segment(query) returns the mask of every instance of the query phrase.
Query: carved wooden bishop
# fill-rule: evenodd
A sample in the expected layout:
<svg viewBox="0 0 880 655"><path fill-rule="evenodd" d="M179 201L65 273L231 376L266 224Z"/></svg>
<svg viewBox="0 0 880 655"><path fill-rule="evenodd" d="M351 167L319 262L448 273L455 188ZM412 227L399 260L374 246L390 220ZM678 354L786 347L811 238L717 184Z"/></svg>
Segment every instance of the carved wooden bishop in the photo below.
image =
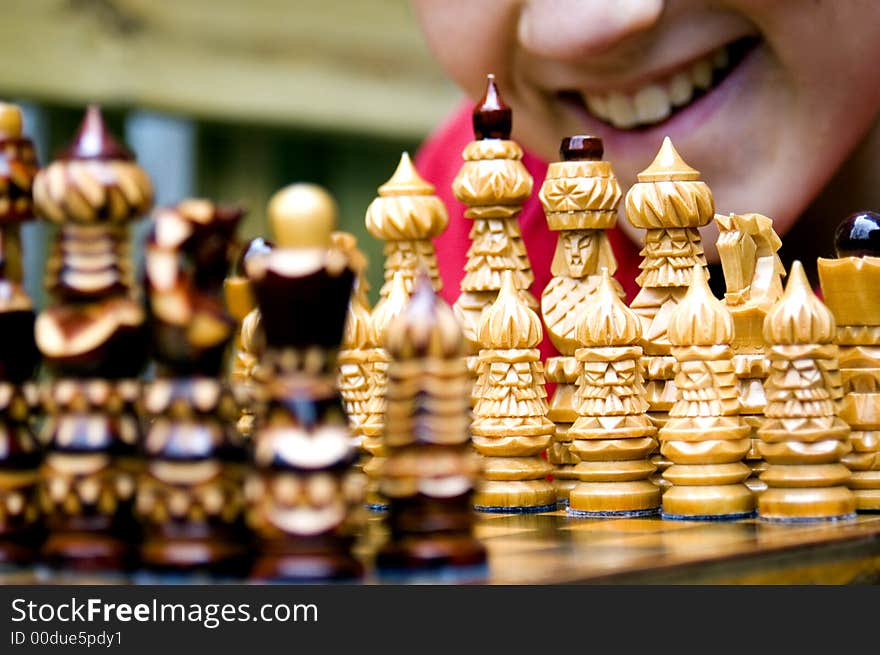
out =
<svg viewBox="0 0 880 655"><path fill-rule="evenodd" d="M843 396L838 360L838 348L833 342L836 329L834 316L812 291L801 263L796 260L792 266L783 296L768 313L764 322L764 336L769 344L770 373L765 382L766 397L765 422L759 430L759 451L769 465L760 477L769 487L758 496L758 511L761 518L771 520L822 520L848 518L855 513L856 499L847 487L851 473L839 460L851 451L849 426L837 416L838 405Z"/></svg>
<svg viewBox="0 0 880 655"><path fill-rule="evenodd" d="M835 317L837 327L836 340L839 345L839 361L845 395L839 416L850 425L852 450L842 460L852 472L849 485L855 495L857 511L880 511L880 302L877 297L880 286L880 215L874 212L861 212L850 216L839 226L835 236L836 259L819 258L818 268L824 301Z"/></svg>
<svg viewBox="0 0 880 655"><path fill-rule="evenodd" d="M338 355L355 275L344 252L330 246L335 214L308 186L293 185L275 193L267 210L276 241L275 249L249 259L244 265L258 304L266 346L253 376L259 395L254 443L256 474L247 484L248 518L260 543L251 575L256 580L292 581L342 579L360 575L362 567L351 552L357 508L362 504L362 493L352 469L356 454L336 384Z"/></svg>
<svg viewBox="0 0 880 655"><path fill-rule="evenodd" d="M763 413L766 402L763 383L769 372L769 362L766 357L767 345L763 336L763 322L767 313L782 294L783 265L777 253L783 243L773 229L771 219L758 213L743 214L715 215L715 221L719 228L717 246L723 269L726 286L724 301L734 321L734 365L738 384L741 416L750 427L751 448L745 460L752 472L746 483L755 493L767 488L759 476L767 467L759 452L757 431L763 423Z"/></svg>
<svg viewBox="0 0 880 655"><path fill-rule="evenodd" d="M547 380L556 384L547 417L557 425L554 440L548 451L548 460L554 465L553 476L559 502L565 504L578 478L574 471L578 459L570 450L569 428L577 417L577 402L574 397L579 366L574 356L579 345L576 330L586 310L594 300L602 267L614 274L616 263L606 231L615 225L617 209L621 196L620 188L610 163L602 160L603 146L601 138L589 136L574 136L563 139L560 148L561 161L550 164L539 194L546 216L549 229L560 233L551 267L553 276L542 294L541 310L549 338L562 356L549 358L546 363ZM622 294L622 289L612 280L616 290Z"/></svg>
<svg viewBox="0 0 880 655"><path fill-rule="evenodd" d="M573 471L579 483L571 490L569 512L582 515L607 516L623 515L636 516L656 513L660 504L659 488L649 480L656 467L648 460L655 447L656 429L645 413L648 407L644 394L641 365L641 325L639 319L621 300L607 268L603 268L600 286L593 301L583 313L576 334L583 347L575 351L580 370L576 394L578 418L568 431L572 452L579 460Z"/></svg>
<svg viewBox="0 0 880 655"><path fill-rule="evenodd" d="M638 182L626 193L625 206L627 219L634 227L646 229L640 274L636 279L641 289L630 305L642 321L645 378L650 417L658 428L663 425L676 398L674 378L675 360L670 354L670 344L667 332L671 313L687 292L693 264L706 264L698 228L707 224L714 216L714 202L712 192L706 183L699 180L699 172L684 162L667 136L652 164L638 175ZM652 460L659 469L655 480L664 490L669 485L661 474L671 463L659 452Z"/></svg>
<svg viewBox="0 0 880 655"><path fill-rule="evenodd" d="M659 430L661 453L674 463L663 474L672 485L662 496L663 518L688 519L736 519L751 515L754 510L754 495L744 483L751 471L742 461L750 448L750 428L741 417L731 345L734 337L733 319L725 306L712 295L703 266L698 263L693 266L690 286L685 296L671 314L667 333L675 363L676 401L669 413L669 418Z"/></svg>
<svg viewBox="0 0 880 655"><path fill-rule="evenodd" d="M525 304L517 288L512 271L505 271L497 300L483 312L478 334L481 344L477 366L478 378L473 390L474 404L472 430L474 448L484 456L483 482L479 487L474 502L478 510L490 512L535 512L550 511L556 508L556 490L546 479L552 468L540 455L547 448L555 431L555 426L546 416L548 410L542 365L537 347L543 337L538 315Z"/></svg>
<svg viewBox="0 0 880 655"><path fill-rule="evenodd" d="M462 154L465 161L453 182L453 190L457 199L468 206L464 216L475 221L470 232L471 245L468 251L464 277L461 283L461 293L453 306L466 340L474 353L481 348L479 333L482 310L494 302L500 288L505 271L511 271L515 284L528 308L537 309L537 302L528 290L534 279L518 221L522 206L532 192L533 180L522 162L523 151L517 143L511 140L512 112L501 100L494 78L489 75L485 95L473 111L474 140L466 146Z"/></svg>
<svg viewBox="0 0 880 655"><path fill-rule="evenodd" d="M73 142L54 162L39 172L34 183L34 201L39 214L59 226L47 267L47 287L56 300L39 314L35 326L36 342L55 378L48 386L45 400L47 415L42 438L48 449L42 472L42 501L50 532L42 552L50 563L82 568L122 568L129 564L138 533L132 523L132 507L137 469L132 458L140 436L134 406L140 393L137 378L146 360L145 312L135 294L127 238L127 223L146 212L152 204L152 188L149 178L130 153L107 132L99 108L91 105Z"/></svg>
<svg viewBox="0 0 880 655"><path fill-rule="evenodd" d="M37 559L40 536L39 507L37 495L40 449L30 427L31 411L36 405L36 389L31 380L40 356L34 341L34 311L32 302L22 286L22 258L19 232L21 222L33 218L32 183L39 167L32 142L22 135L22 118L20 109L15 105L0 102L0 332L3 336L0 342L0 567L9 564L27 564Z"/></svg>
<svg viewBox="0 0 880 655"><path fill-rule="evenodd" d="M382 570L435 569L450 566L473 566L485 562L486 550L473 536L473 489L479 474L479 458L471 449L469 429L469 381L464 359L466 349L459 326L450 308L434 292L430 278L426 274L418 279L412 299L402 314L390 322L386 336L386 347L391 357L389 366L384 441L388 454L382 468L381 493L391 502L387 520L391 537L377 554L377 564Z"/></svg>
<svg viewBox="0 0 880 655"><path fill-rule="evenodd" d="M155 212L146 246L145 273L153 357L157 365L155 379L145 384L142 405L147 424L144 446L147 463L138 485L135 509L145 529L140 561L146 568L182 572L199 571L231 575L244 575L248 552L243 519L244 446L234 426L239 413L228 384L220 380L227 348L237 326L224 307L222 289L233 252L234 235L244 210L216 205L204 199L184 200L176 206Z"/></svg>

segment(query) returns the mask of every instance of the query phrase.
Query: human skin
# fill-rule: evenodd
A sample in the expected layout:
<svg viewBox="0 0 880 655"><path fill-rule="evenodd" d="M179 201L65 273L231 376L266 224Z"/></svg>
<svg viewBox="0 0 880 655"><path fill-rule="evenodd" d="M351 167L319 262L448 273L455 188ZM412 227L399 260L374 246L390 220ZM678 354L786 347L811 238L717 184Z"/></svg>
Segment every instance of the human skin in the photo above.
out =
<svg viewBox="0 0 880 655"><path fill-rule="evenodd" d="M504 100L514 111L514 138L547 161L555 161L561 137L583 133L599 135L624 189L636 182L636 174L649 164L666 134L689 164L700 170L714 192L717 212L758 212L772 217L787 246L794 241L799 259L830 254L832 229L848 212L880 207L878 171L880 84L876 63L880 58L880 2L865 0L414 0L416 13L430 49L449 76L475 101L482 95L487 73L494 73ZM673 107L669 99L675 75L696 75L694 68L709 60L721 66L712 82L693 87L694 100ZM668 96L652 105L646 87L659 86ZM714 260L714 234L705 234L706 253ZM636 241L642 236L623 220L619 223ZM641 107L640 124L632 126L634 107ZM607 108L616 101L616 113Z"/></svg>

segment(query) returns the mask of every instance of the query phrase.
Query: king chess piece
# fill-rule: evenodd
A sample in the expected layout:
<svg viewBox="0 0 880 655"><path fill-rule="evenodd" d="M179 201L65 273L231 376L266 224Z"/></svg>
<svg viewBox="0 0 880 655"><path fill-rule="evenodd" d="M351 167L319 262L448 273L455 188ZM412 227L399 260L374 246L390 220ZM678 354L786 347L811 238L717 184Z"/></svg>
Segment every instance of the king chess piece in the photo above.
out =
<svg viewBox="0 0 880 655"><path fill-rule="evenodd" d="M156 378L145 384L141 408L148 422L144 442L146 466L139 480L135 507L145 531L140 551L141 565L151 570L243 576L248 552L243 516L244 447L233 425L239 414L229 386L221 378L227 348L235 333L235 321L224 308L222 289L233 252L234 235L244 210L199 199L183 201L173 208L163 208L155 212L146 246L145 273L153 356L156 363Z"/></svg>
<svg viewBox="0 0 880 655"><path fill-rule="evenodd" d="M15 105L0 102L0 333L4 334L0 347L0 568L8 564L29 564L37 559L41 537L37 491L41 450L31 430L31 415L36 403L36 389L32 380L39 358L33 335L35 316L32 302L23 287L20 223L33 217L32 184L39 167L32 142L22 135L22 111Z"/></svg>
<svg viewBox="0 0 880 655"><path fill-rule="evenodd" d="M857 511L880 511L880 301L877 294L880 287L880 214L873 212L860 212L847 217L838 228L835 235L836 259L819 258L818 268L824 301L834 316L837 324L836 340L839 345L839 363L845 394L839 416L851 426L850 441L853 449L841 459L852 472L849 485L855 496Z"/></svg>
<svg viewBox="0 0 880 655"><path fill-rule="evenodd" d="M315 581L348 579L362 575L362 565L352 554L358 511L363 501L359 477L352 468L357 456L336 384L338 355L355 278L345 253L331 246L336 213L310 185L291 185L274 194L267 210L277 245L269 252L249 259L245 266L260 313L266 348L253 375L258 394L254 440L255 473L246 486L249 522L258 536L257 554L250 576L257 581Z"/></svg>
<svg viewBox="0 0 880 655"><path fill-rule="evenodd" d="M144 311L133 283L127 232L127 223L144 214L151 206L153 194L150 180L128 151L107 132L99 108L91 105L74 140L51 165L41 170L34 181L34 200L38 214L58 225L47 267L47 287L56 299L38 315L35 325L36 342L54 378L46 388L44 401L47 414L41 438L48 448L41 473L41 497L49 534L43 546L43 557L52 565L81 569L119 570L130 566L139 535L132 514L140 431L135 409L139 394L138 377L144 365L147 351Z"/></svg>
<svg viewBox="0 0 880 655"><path fill-rule="evenodd" d="M479 566L486 561L486 549L473 535L473 490L479 475L479 459L470 445L469 382L464 357L466 349L459 326L449 306L436 296L430 277L426 275L417 281L412 299L400 316L391 321L387 332L386 347L391 357L386 398L386 424L383 438L388 455L381 469L381 494L389 499L388 524L391 539L377 553L377 565L380 569L394 571L417 571Z"/></svg>
<svg viewBox="0 0 880 655"><path fill-rule="evenodd" d="M617 265L606 231L615 225L621 191L610 163L601 159L604 151L601 138L589 136L574 136L563 138L560 148L561 161L550 164L539 194L546 216L548 228L559 233L551 268L553 276L541 296L541 311L549 338L561 355L546 359L546 374L548 381L556 384L547 416L557 425L554 440L547 452L548 461L554 465L553 474L559 504L568 504L570 490L577 484L578 476L575 472L578 459L571 450L570 426L578 417L576 392L579 368L575 353L580 345L576 332L584 314L594 301L601 276L600 272L604 267L613 275ZM612 279L616 292L623 296L621 287Z"/></svg>

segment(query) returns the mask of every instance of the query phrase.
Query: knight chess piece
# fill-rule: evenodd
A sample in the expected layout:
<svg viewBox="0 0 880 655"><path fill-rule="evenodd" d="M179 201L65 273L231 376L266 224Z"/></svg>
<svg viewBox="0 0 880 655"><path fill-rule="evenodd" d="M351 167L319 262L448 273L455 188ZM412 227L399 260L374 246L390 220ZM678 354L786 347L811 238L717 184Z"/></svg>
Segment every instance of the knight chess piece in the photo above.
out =
<svg viewBox="0 0 880 655"><path fill-rule="evenodd" d="M641 322L622 300L607 268L603 268L600 285L591 304L583 313L576 334L582 346L575 354L579 367L576 396L578 417L568 432L571 450L579 462L572 470L578 481L570 493L569 514L591 516L642 516L656 514L660 505L660 489L649 480L656 467L648 459L654 450L656 429L646 414L648 404L644 397L641 363Z"/></svg>
<svg viewBox="0 0 880 655"><path fill-rule="evenodd" d="M41 450L31 429L31 414L36 405L36 388L32 380L39 358L33 334L35 317L33 305L22 284L22 262L20 226L23 221L33 218L32 184L39 168L33 144L22 132L22 117L20 108L14 104L0 103L0 333L4 334L0 347L0 566L31 563L37 559L42 532L39 520L40 511L37 493Z"/></svg>
<svg viewBox="0 0 880 655"><path fill-rule="evenodd" d="M540 454L549 446L556 428L546 415L548 410L542 365L537 347L543 337L538 314L526 305L516 285L513 271L505 271L498 297L483 313L478 334L482 348L479 353L477 366L478 378L473 390L474 408L471 430L475 449L483 456L483 479L474 498L475 507L480 511L491 512L528 513L550 511L556 509L556 490L546 478L552 469Z"/></svg>
<svg viewBox="0 0 880 655"><path fill-rule="evenodd" d="M740 407L733 360L734 323L729 311L710 291L704 267L698 263L693 266L690 288L670 316L667 333L675 365L676 401L658 435L661 445L661 453L674 463L663 474L672 486L662 495L663 518L688 519L734 520L752 515L754 511L754 494L744 483L752 471L741 461L750 450L750 427L739 415Z"/></svg>
<svg viewBox="0 0 880 655"><path fill-rule="evenodd" d="M141 437L135 407L139 394L138 377L144 365L147 351L144 311L133 284L126 224L149 210L154 192L147 174L136 163L133 155L107 132L98 106L89 107L74 141L50 165L39 172L34 181L34 200L38 214L58 225L57 233L47 267L47 287L56 299L38 315L35 324L35 341L54 378L47 387L44 399L47 415L41 438L47 449L41 473L41 500L49 533L43 547L43 557L51 564L68 568L114 570L130 567L138 533L131 514L138 466L135 455Z"/></svg>
<svg viewBox="0 0 880 655"><path fill-rule="evenodd" d="M550 230L558 232L559 236L551 267L553 276L541 296L541 311L549 338L561 355L546 359L546 378L557 386L550 401L548 416L556 425L554 440L547 452L548 460L554 466L553 475L558 503L568 504L570 490L577 484L578 475L574 472L579 459L571 452L570 426L578 417L577 402L574 396L579 373L575 352L580 345L576 332L584 313L594 300L601 276L600 272L604 267L613 275L617 266L606 231L616 224L617 207L621 198L621 191L610 163L602 160L603 146L601 138L589 136L574 136L563 138L560 148L561 161L550 164L539 194ZM624 293L613 278L612 283L619 295Z"/></svg>
<svg viewBox="0 0 880 655"><path fill-rule="evenodd" d="M642 321L645 381L650 416L656 427L661 428L668 418L668 413L676 399L674 376L675 363L667 333L671 313L687 293L693 264L706 265L699 229L709 223L714 215L714 199L709 186L699 179L700 173L685 163L667 136L650 167L638 174L638 182L626 193L625 206L627 221L635 227L646 230L642 255L641 272L636 280L641 289L629 305ZM654 480L664 492L670 483L661 475L672 463L660 452L651 459L657 468Z"/></svg>
<svg viewBox="0 0 880 655"><path fill-rule="evenodd" d="M348 579L362 575L362 565L352 552L363 488L353 467L357 455L336 385L338 355L355 278L345 253L331 246L336 216L335 208L311 185L291 185L274 194L267 211L276 241L274 249L246 260L245 267L260 313L266 347L253 376L258 395L253 450L256 470L246 486L248 520L258 537L257 553L249 576L256 581L315 581Z"/></svg>
<svg viewBox="0 0 880 655"><path fill-rule="evenodd" d="M141 411L148 421L143 445L147 463L138 483L135 510L145 530L140 550L140 564L148 569L181 573L201 572L219 575L243 576L249 553L243 518L244 445L233 425L239 414L229 386L220 379L228 346L235 333L235 320L224 310L222 288L232 255L235 232L244 212L241 208L220 206L203 199L192 199L155 212L146 246L145 276L153 357L157 365L155 379L145 384Z"/></svg>
<svg viewBox="0 0 880 655"><path fill-rule="evenodd" d="M765 338L769 344L770 373L765 382L766 404L764 425L759 429L759 451L769 465L760 478L769 486L758 497L758 512L762 519L781 521L832 520L853 517L856 507L855 495L846 487L852 474L840 460L851 451L849 426L837 415L837 408L843 394L837 347L834 343L836 328L833 314L812 291L801 263L794 261L783 295L766 316L763 327Z"/></svg>
<svg viewBox="0 0 880 655"><path fill-rule="evenodd" d="M470 445L469 382L464 357L466 350L460 328L449 306L436 296L431 279L427 274L418 280L411 300L402 314L390 322L385 344L390 356L386 402L386 425L383 437L388 456L383 464L380 491L389 500L388 523L390 538L377 554L377 565L381 570L404 571L479 566L486 561L486 549L473 535L473 490L479 475L479 460Z"/></svg>
<svg viewBox="0 0 880 655"><path fill-rule="evenodd" d="M874 212L860 212L847 217L838 228L835 237L836 259L818 258L818 269L824 301L834 316L837 326L836 341L839 345L839 363L845 395L839 415L851 428L850 439L853 449L841 459L851 471L850 488L856 497L856 508L860 511L880 511L880 304L877 300L877 290L880 286L880 215Z"/></svg>

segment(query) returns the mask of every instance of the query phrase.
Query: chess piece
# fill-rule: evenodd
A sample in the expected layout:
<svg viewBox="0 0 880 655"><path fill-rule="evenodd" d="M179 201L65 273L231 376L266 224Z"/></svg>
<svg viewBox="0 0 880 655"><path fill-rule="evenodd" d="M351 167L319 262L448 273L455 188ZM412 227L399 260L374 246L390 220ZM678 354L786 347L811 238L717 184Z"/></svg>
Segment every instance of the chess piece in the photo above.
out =
<svg viewBox="0 0 880 655"><path fill-rule="evenodd" d="M469 383L464 357L466 349L459 326L449 306L436 296L430 276L425 274L417 280L413 296L403 313L389 324L386 336L386 347L391 357L386 398L386 426L383 437L388 454L382 468L381 493L390 503L387 519L391 539L377 553L377 567L394 571L431 569L482 565L486 558L485 548L473 535L474 512L472 508L473 490L479 475L479 459L470 446Z"/></svg>
<svg viewBox="0 0 880 655"><path fill-rule="evenodd" d="M600 286L591 303L583 313L577 329L577 337L582 345L575 353L579 368L576 395L578 417L568 432L571 450L580 462L573 468L579 482L570 492L569 514L593 516L641 516L655 514L660 506L660 489L648 479L656 468L648 459L654 450L656 429L645 413L648 407L644 394L641 366L641 322L623 302L607 268L603 268Z"/></svg>
<svg viewBox="0 0 880 655"><path fill-rule="evenodd" d="M638 174L638 182L626 193L625 206L627 220L635 227L646 230L642 255L641 272L636 280L641 289L629 305L642 320L645 382L650 417L657 428L662 427L676 398L674 378L675 359L669 354L671 346L667 333L671 313L687 292L693 264L706 264L698 228L707 224L714 216L714 197L707 184L699 179L699 172L684 162L667 136L650 167ZM664 492L669 482L661 474L672 463L659 452L651 459L658 469L654 479Z"/></svg>
<svg viewBox="0 0 880 655"><path fill-rule="evenodd" d="M259 308L266 347L253 376L258 395L256 428L253 436L256 472L247 483L248 519L258 538L256 559L249 575L260 581L309 581L347 579L362 574L362 566L350 552L356 527L354 510L362 503L361 490L354 479L352 467L356 454L336 384L337 359L355 276L344 252L330 247L336 212L325 196L310 185L292 185L277 192L270 201L268 215L275 237L275 248L246 261L245 268Z"/></svg>
<svg viewBox="0 0 880 655"><path fill-rule="evenodd" d="M551 471L550 465L541 458L541 452L548 447L556 428L546 416L548 410L542 365L537 347L543 337L539 317L525 303L516 285L513 271L504 271L502 286L494 303L483 312L478 334L482 348L479 352L477 370L479 377L473 389L474 404L472 430L474 448L483 456L483 479L474 498L475 508L487 512L541 512L554 510L556 506L556 491L546 477Z"/></svg>
<svg viewBox="0 0 880 655"><path fill-rule="evenodd" d="M173 207L156 211L146 245L145 276L156 378L145 384L141 409L148 422L143 446L147 462L138 481L135 509L145 531L140 550L141 565L149 569L189 573L197 571L223 575L244 575L248 552L243 523L244 448L233 424L239 414L229 386L220 378L227 348L235 333L235 321L224 309L222 290L232 253L233 235L244 212L240 208L217 206L206 200L186 200Z"/></svg>
<svg viewBox="0 0 880 655"><path fill-rule="evenodd" d="M767 489L759 476L767 468L757 448L760 441L757 432L763 422L763 411L766 404L763 383L769 372L769 363L766 357L767 346L763 337L763 322L767 313L782 294L783 265L778 255L782 242L773 229L772 219L759 214L743 214L715 215L715 221L719 228L717 246L725 278L726 290L723 302L730 312L734 323L734 365L739 391L740 415L750 427L751 448L745 459L752 472L746 483L755 493Z"/></svg>
<svg viewBox="0 0 880 655"><path fill-rule="evenodd" d="M390 292L394 274L399 271L404 274L404 282L407 293L411 295L417 272L424 267L428 272L435 290L439 291L442 287L432 238L441 234L448 224L448 215L445 205L435 194L435 187L419 176L408 154L404 152L392 177L379 188L379 196L372 201L366 212L365 221L367 230L376 238L385 241L384 283L380 291L380 298L386 298Z"/></svg>
<svg viewBox="0 0 880 655"><path fill-rule="evenodd" d="M529 309L537 309L537 302L528 290L534 279L518 221L522 206L532 192L533 180L522 162L523 151L517 143L511 140L512 112L501 100L493 75L489 75L485 95L473 111L473 124L475 139L466 146L462 154L464 162L453 183L453 191L457 199L467 205L464 217L475 221L469 235L471 240L460 294L453 307L473 354L481 348L479 335L481 315L484 308L492 304L498 294L505 271L512 271L515 285ZM475 360L471 359L472 376Z"/></svg>
<svg viewBox="0 0 880 655"><path fill-rule="evenodd" d="M690 287L669 318L667 334L675 362L676 401L658 435L661 445L661 453L674 463L663 474L672 485L662 496L663 518L729 520L750 516L754 510L754 494L744 483L751 471L742 461L750 448L750 428L741 417L731 345L734 337L734 324L730 312L710 291L704 266L697 262L693 267Z"/></svg>
<svg viewBox="0 0 880 655"><path fill-rule="evenodd" d="M557 426L554 440L547 452L550 463L554 465L553 473L558 503L567 504L570 491L578 482L574 470L578 460L570 451L569 428L578 416L575 394L579 368L575 353L579 345L576 330L586 309L593 301L601 277L600 272L603 267L613 274L617 266L606 231L615 225L621 191L610 163L602 160L603 146L601 138L589 136L573 136L562 139L560 150L562 161L551 163L539 194L546 216L549 229L560 233L551 267L553 276L541 296L541 311L549 338L561 355L546 360L546 375L549 382L555 383L555 390L550 402L548 417ZM612 280L617 291L623 295L622 289Z"/></svg>
<svg viewBox="0 0 880 655"><path fill-rule="evenodd" d="M880 304L877 300L877 290L880 286L880 215L873 212L861 212L850 216L838 228L835 235L836 259L818 258L818 269L824 301L834 316L837 327L836 341L839 345L839 361L845 395L839 415L851 428L850 440L853 450L841 458L852 473L849 485L855 496L857 511L880 511Z"/></svg>
<svg viewBox="0 0 880 655"><path fill-rule="evenodd" d="M33 334L35 316L32 302L22 286L20 223L33 217L32 184L39 167L32 142L22 134L22 118L20 109L14 104L0 103L0 333L4 334L0 347L0 567L9 564L28 564L37 559L40 536L39 505L37 497L38 471L41 457L40 448L30 427L31 411L36 403L36 389L31 381L39 358Z"/></svg>
<svg viewBox="0 0 880 655"><path fill-rule="evenodd" d="M853 493L847 488L851 473L840 461L851 449L848 425L836 414L843 395L838 359L838 347L833 342L836 330L834 316L812 291L801 263L796 260L792 266L783 296L767 314L763 326L764 336L769 344L770 373L764 383L766 397L765 420L759 431L759 451L769 465L760 477L769 487L758 496L758 512L761 519L781 521L828 520L848 518L854 515L856 503Z"/></svg>
<svg viewBox="0 0 880 655"><path fill-rule="evenodd" d="M362 448L364 452L362 467L368 478L367 504L370 509L380 511L387 508L387 503L378 491L380 473L387 451L383 438L386 405L385 398L387 387L387 373L390 357L384 346L388 327L395 318L403 313L409 301L409 295L406 290L407 272L397 270L392 277L390 290L387 296L379 301L371 314L369 325L369 340L362 351L369 367L368 372L369 399L366 405L366 414L360 426Z"/></svg>
<svg viewBox="0 0 880 655"><path fill-rule="evenodd" d="M44 400L47 414L41 439L48 449L41 473L41 498L49 532L42 554L51 564L74 568L119 569L131 564L132 545L137 543L137 532L132 521L132 506L137 468L134 457L140 434L135 409L139 393L138 378L146 358L145 311L135 294L126 225L151 208L152 188L147 174L135 163L134 156L107 132L98 106L90 106L74 141L53 163L39 172L34 181L34 202L39 215L57 224L57 233L47 267L47 287L56 301L41 312L35 322L35 340L55 379L48 386Z"/></svg>

